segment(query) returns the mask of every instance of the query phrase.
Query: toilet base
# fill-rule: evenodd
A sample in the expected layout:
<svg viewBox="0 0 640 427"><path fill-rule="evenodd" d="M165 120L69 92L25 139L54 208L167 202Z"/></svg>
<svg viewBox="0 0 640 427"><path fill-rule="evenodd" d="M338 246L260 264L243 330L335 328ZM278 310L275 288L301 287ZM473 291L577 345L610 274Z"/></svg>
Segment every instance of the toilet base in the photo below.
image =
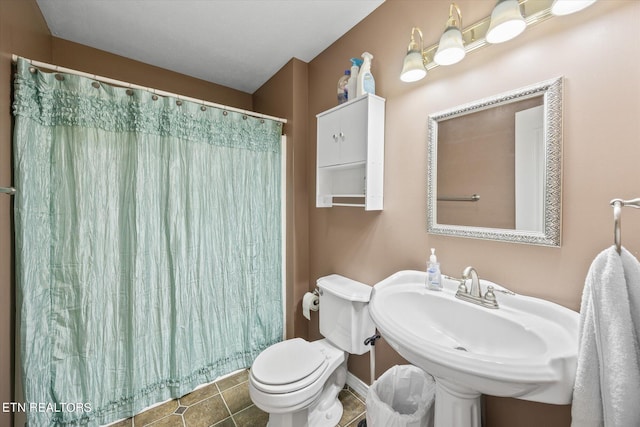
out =
<svg viewBox="0 0 640 427"><path fill-rule="evenodd" d="M266 427L291 427L308 426L308 410L304 409L293 413L279 414L275 414L273 413L269 414L269 421Z"/></svg>
<svg viewBox="0 0 640 427"><path fill-rule="evenodd" d="M333 427L338 425L343 413L343 407L337 396L329 403L326 408L322 409L323 410L310 408L308 416L308 427Z"/></svg>
<svg viewBox="0 0 640 427"><path fill-rule="evenodd" d="M343 407L338 397L346 382L347 366L347 356L344 360L335 370L328 379L322 392L318 398L307 408L295 412L280 414L270 413L268 427L335 427L339 422L343 413Z"/></svg>

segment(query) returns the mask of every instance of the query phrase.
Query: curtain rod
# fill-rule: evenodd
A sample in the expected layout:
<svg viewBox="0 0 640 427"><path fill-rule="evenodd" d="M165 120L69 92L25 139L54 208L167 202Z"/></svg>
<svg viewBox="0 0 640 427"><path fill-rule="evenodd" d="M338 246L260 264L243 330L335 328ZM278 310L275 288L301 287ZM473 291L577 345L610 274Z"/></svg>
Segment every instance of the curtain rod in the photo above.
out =
<svg viewBox="0 0 640 427"><path fill-rule="evenodd" d="M158 95L176 98L180 100L188 101L207 106L240 113L254 117L277 121L283 123L287 123L287 119L276 117L228 106L186 96L125 82L80 71L26 58L13 54L12 59L13 63L17 62L18 58L22 58L33 66L40 67L59 72L76 75L89 78L110 84L135 89L144 90Z"/></svg>

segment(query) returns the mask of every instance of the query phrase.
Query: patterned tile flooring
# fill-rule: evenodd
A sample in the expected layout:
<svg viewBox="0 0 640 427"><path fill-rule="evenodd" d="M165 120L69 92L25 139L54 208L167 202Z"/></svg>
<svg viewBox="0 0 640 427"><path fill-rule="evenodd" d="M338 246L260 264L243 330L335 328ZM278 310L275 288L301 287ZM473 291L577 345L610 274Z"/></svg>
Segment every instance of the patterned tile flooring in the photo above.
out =
<svg viewBox="0 0 640 427"><path fill-rule="evenodd" d="M263 427L267 425L268 419L268 414L262 411L253 404L249 396L248 383L248 370L243 370L192 392L178 399L167 402L143 412L131 418L113 424L108 427ZM364 398L347 386L340 393L339 397L344 409L343 415L338 427L356 427L361 420L365 419L365 408Z"/></svg>

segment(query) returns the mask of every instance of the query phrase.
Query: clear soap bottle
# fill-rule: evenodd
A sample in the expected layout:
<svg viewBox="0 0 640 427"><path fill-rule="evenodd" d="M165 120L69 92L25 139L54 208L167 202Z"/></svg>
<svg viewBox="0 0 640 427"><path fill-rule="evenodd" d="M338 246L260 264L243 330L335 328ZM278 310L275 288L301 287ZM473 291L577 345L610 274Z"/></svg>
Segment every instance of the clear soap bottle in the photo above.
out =
<svg viewBox="0 0 640 427"><path fill-rule="evenodd" d="M431 248L431 253L428 264L427 271L427 289L439 291L442 290L441 273L440 269L440 265L435 254L435 248Z"/></svg>

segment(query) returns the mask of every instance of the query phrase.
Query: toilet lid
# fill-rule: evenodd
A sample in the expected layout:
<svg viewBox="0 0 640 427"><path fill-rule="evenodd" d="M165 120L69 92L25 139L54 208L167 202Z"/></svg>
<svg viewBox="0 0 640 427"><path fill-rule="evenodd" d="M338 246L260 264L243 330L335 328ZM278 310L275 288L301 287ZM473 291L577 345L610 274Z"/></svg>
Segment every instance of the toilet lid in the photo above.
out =
<svg viewBox="0 0 640 427"><path fill-rule="evenodd" d="M293 383L305 378L311 375L326 363L326 359L322 352L305 340L298 338L294 338L273 345L262 352L255 360L251 369L252 375L259 381L264 384L273 385L281 385Z"/></svg>

